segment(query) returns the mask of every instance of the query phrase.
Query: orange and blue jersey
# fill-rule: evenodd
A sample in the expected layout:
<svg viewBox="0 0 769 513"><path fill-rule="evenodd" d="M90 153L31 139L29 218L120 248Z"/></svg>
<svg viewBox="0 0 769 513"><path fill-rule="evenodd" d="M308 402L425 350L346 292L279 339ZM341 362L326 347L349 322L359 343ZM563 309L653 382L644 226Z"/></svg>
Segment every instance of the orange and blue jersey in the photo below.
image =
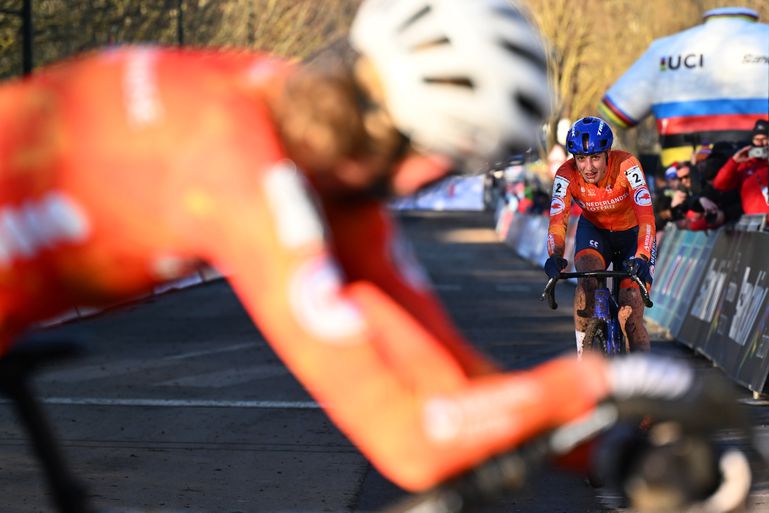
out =
<svg viewBox="0 0 769 513"><path fill-rule="evenodd" d="M564 255L567 229L572 201L581 207L581 216L587 220L598 229L614 232L624 231L638 227L637 244L635 251L635 256L642 256L651 261L655 242L655 222L651 195L640 162L630 153L618 150L610 150L608 154L607 169L603 178L596 184L586 183L577 170L575 160L571 158L561 165L554 178L553 184L547 245L549 255Z"/></svg>
<svg viewBox="0 0 769 513"><path fill-rule="evenodd" d="M669 166L672 162L689 160L694 147L720 141L749 141L754 122L769 115L769 25L757 22L758 16L755 11L743 8L721 8L705 13L705 23L679 33L655 40L646 51L606 92L599 106L600 113L614 124L623 127L632 127L651 114L655 117L662 151L662 165Z"/></svg>

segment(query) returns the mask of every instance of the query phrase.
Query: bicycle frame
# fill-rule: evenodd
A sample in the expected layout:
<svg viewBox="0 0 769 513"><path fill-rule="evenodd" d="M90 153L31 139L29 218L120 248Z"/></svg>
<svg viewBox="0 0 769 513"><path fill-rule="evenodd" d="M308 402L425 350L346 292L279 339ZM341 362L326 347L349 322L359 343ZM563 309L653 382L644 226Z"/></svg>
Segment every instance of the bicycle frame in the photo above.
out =
<svg viewBox="0 0 769 513"><path fill-rule="evenodd" d="M608 356L624 352L624 338L618 318L619 305L618 300L606 284L607 278L623 279L628 278L638 285L645 306L652 307L653 305L645 285L638 277L622 271L584 271L580 272L561 273L558 277L549 279L540 300L547 300L551 309L557 309L557 304L555 300L555 286L559 280L574 278L594 278L598 280L598 285L594 293L594 311L591 318L605 322L607 328L606 347L602 348ZM614 290L619 290L616 285Z"/></svg>

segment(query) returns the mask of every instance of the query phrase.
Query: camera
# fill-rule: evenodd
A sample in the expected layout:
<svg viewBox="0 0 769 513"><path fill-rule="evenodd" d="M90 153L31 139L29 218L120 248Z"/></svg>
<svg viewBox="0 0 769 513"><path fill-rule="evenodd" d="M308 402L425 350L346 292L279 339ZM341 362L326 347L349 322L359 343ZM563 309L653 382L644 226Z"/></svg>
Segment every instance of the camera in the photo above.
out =
<svg viewBox="0 0 769 513"><path fill-rule="evenodd" d="M765 159L769 158L769 146L759 146L755 147L751 147L748 152L748 157L753 158Z"/></svg>

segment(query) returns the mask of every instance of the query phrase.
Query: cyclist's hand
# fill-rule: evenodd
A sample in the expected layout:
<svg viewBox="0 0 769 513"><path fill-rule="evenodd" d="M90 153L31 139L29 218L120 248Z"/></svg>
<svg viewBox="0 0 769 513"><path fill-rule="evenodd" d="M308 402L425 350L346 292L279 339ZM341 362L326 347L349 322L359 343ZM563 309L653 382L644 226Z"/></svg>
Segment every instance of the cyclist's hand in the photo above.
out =
<svg viewBox="0 0 769 513"><path fill-rule="evenodd" d="M625 270L631 274L636 276L641 279L645 283L652 284L653 278L650 266L647 260L641 257L634 257L625 261L624 264Z"/></svg>
<svg viewBox="0 0 769 513"><path fill-rule="evenodd" d="M642 513L729 513L738 511L745 503L749 495L752 481L751 467L746 454L735 448L720 448L708 437L684 432L677 423L661 423L644 432L630 426L619 426L608 433L602 439L594 460L594 471L604 483L616 488L629 498L634 511Z"/></svg>
<svg viewBox="0 0 769 513"><path fill-rule="evenodd" d="M749 429L750 424L745 410L737 401L734 386L724 378L719 371L703 372L697 375L692 367L671 359L642 354L632 354L625 357L611 359L607 362L610 400L616 407L620 417L626 419L650 417L658 421L676 421L689 431L710 432L724 428Z"/></svg>
<svg viewBox="0 0 769 513"><path fill-rule="evenodd" d="M559 277L562 270L565 269L568 264L567 260L561 257L556 255L551 255L546 261L544 265L544 270L548 277L552 279Z"/></svg>
<svg viewBox="0 0 769 513"><path fill-rule="evenodd" d="M650 419L652 424L646 443L640 450L626 454L622 487L624 492L634 500L639 511L728 513L747 498L751 482L750 467L744 454L734 449L721 452L716 449L713 439L718 432L728 428L730 439L753 443L752 429L745 408L738 403L734 387L717 371L695 373L693 368L676 361L648 355L635 354L609 361L610 404L615 406L619 419L637 423L641 419ZM668 469L678 477L674 479L660 469ZM669 506L661 507L657 502L670 500Z"/></svg>

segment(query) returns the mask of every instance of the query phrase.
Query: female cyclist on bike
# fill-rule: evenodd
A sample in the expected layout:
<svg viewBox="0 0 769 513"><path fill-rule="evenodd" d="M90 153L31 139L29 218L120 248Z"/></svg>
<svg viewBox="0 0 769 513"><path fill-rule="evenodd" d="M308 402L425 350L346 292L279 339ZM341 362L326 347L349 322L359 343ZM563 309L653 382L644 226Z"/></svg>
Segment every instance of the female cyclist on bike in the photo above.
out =
<svg viewBox="0 0 769 513"><path fill-rule="evenodd" d="M549 277L556 277L567 265L564 255L566 234L572 200L582 208L576 232L574 266L577 271L605 270L613 263L615 271L625 267L643 280L649 288L653 280L655 256L655 226L651 195L640 162L631 153L612 149L613 133L606 122L596 117L585 117L574 123L567 135L567 150L574 156L558 168L553 184L547 245L549 256L544 268ZM649 337L643 322L644 305L637 285L627 278L620 283L619 306L619 319L632 351L650 351ZM575 297L574 314L577 351L580 356L588 320L593 316L595 279L579 279Z"/></svg>

